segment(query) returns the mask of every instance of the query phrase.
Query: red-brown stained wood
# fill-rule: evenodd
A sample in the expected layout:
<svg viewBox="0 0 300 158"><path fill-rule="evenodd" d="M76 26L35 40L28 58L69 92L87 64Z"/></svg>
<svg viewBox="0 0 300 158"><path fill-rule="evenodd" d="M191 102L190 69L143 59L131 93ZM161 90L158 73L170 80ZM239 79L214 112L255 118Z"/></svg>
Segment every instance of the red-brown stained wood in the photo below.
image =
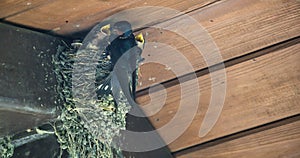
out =
<svg viewBox="0 0 300 158"><path fill-rule="evenodd" d="M41 1L31 1L31 8L22 6L25 1L10 1L0 2L0 17L7 17L7 21L41 29L50 30L61 35L67 35L90 28L96 23L113 14L126 9L138 6L167 6L180 11L186 12L204 27L220 50L223 60L230 60L296 37L300 36L300 3L295 0L276 0L272 1L252 0L221 0L181 1L177 0L167 1L158 1L154 0L142 1L138 0L104 1L95 0L81 1L70 0L62 1ZM300 64L300 45L298 44L234 65L227 68L227 88L225 104L221 115L213 129L203 138L198 137L201 124L208 107L211 95L211 88L225 84L220 82L212 86L209 74L196 78L201 92L199 103L189 96L195 93L191 91L184 93L180 92L180 85L175 85L167 88L167 98L164 102L164 95L159 91L151 94L158 96L145 110L147 114L154 113L149 118L155 128L159 129L168 123L176 114L181 99L188 103L182 106L188 110L190 103L199 106L193 121L184 134L168 146L172 151L176 151L211 140L300 113L299 101L300 97ZM153 44L147 46L143 54L146 64L142 65L141 70L142 75L138 89L142 89L161 82L171 80L179 76L208 67L203 58L189 40L197 39L198 26L181 24L175 26L180 29L186 29L189 38L185 39L179 35L165 29L159 29L149 28L141 30L146 36L147 42ZM184 20L183 15L169 20L173 15L155 12L149 13L146 17L142 12L128 14L134 27L143 24L153 25L157 22L163 22L153 26L172 26L175 21L180 22ZM299 144L298 140L291 140L276 144L271 142L269 146L262 146L260 154L263 154L282 145L286 147L284 151L289 152L296 148ZM187 122L187 117L181 117L168 133L160 133L164 139L172 135L177 128L182 126ZM164 43L177 50L179 54L183 55L192 66L192 70L188 70L188 65L184 64L183 58L175 58L174 51L165 46L160 46L159 43ZM143 105L149 103L150 99L147 94L136 99ZM234 156L239 157L238 152L227 153L223 156L220 151L221 156L228 157ZM184 85L188 88L196 87L191 81L186 81ZM206 40L200 40L200 47L211 42ZM210 56L215 59L216 51L210 50ZM202 152L208 154L214 151L213 147ZM250 148L246 153L253 155L255 151ZM234 147L238 142L228 143ZM251 139L247 138L239 141L244 142ZM278 135L284 139L287 135ZM156 61L156 63L146 63L149 61ZM261 136L253 135L254 139ZM213 5L205 6L216 1ZM273 156L278 156L275 151ZM195 156L192 152L190 156Z"/></svg>
<svg viewBox="0 0 300 158"><path fill-rule="evenodd" d="M271 45L300 35L300 3L296 1L287 1L283 0L271 1L249 0L244 1L238 0L229 0L219 2L211 6L195 10L187 14L198 21L208 32L212 39L217 45L224 60L228 60ZM62 35L79 31L89 28L98 22L116 12L136 6L145 6L149 5L160 6L168 6L183 12L187 12L213 2L212 0L205 0L197 2L191 1L185 1L178 3L174 1L147 1L143 2L122 0L117 2L111 1L100 1L96 0L80 1L69 0L67 1L54 1L46 5L41 6L7 19L9 21L42 29L52 30ZM202 55L195 48L191 42L169 31L162 29L155 29L151 28L142 30L146 36L147 43L154 42L154 45L148 46L143 53L146 61L153 60L160 62L166 61L167 65L150 63L146 64L141 67L142 76L138 89L146 88L153 84L155 84L172 79L176 76L178 76L192 72L185 68L186 64L181 60L170 55L165 55L167 50L170 54L175 52L158 45L155 48L155 43L164 43L171 46L184 56L193 67L195 71L207 67ZM170 18L168 15L157 14L157 12L140 17L143 13L130 16L134 23L151 23ZM190 40L195 38L198 26L189 26ZM181 15L173 20L183 20ZM168 66L176 62L176 68ZM202 45L200 47L210 41L201 41ZM167 21L160 25L166 25L171 22ZM177 26L180 28L185 27L184 24ZM215 50L207 53L216 54ZM173 71L176 71L175 75Z"/></svg>
<svg viewBox="0 0 300 158"><path fill-rule="evenodd" d="M151 0L141 1L143 0L84 0L86 1L68 0L61 1L59 0L55 0L48 4L43 6L32 9L28 11L6 19L7 20L12 22L21 24L40 29L51 30L59 34L64 35L70 34L79 31L91 28L92 27L106 18L120 11L137 7L150 6L168 7L183 12L187 12L205 5L213 2L217 0L202 0L198 1L190 0L185 1L177 0L170 1L164 0L163 1ZM141 16L136 14L127 16L128 19L122 19L132 21L131 19L137 19L141 20L148 19L147 23L152 23L160 21L165 20L174 16L166 14L163 16L159 9L156 13L151 12Z"/></svg>
<svg viewBox="0 0 300 158"><path fill-rule="evenodd" d="M300 143L300 118L296 117L291 123L283 124L275 123L277 127L273 127L269 129L263 129L262 131L254 132L248 135L242 136L238 138L226 141L222 143L202 148L191 152L185 153L177 153L175 156L179 158L245 158L249 157L262 158L285 157L293 158L300 157L300 149L299 151ZM274 126L272 124L267 126Z"/></svg>
<svg viewBox="0 0 300 158"><path fill-rule="evenodd" d="M187 108L192 104L199 105L197 113L188 129L175 141L168 146L173 152L201 143L260 125L296 114L300 113L299 98L300 100L300 63L300 43L290 47L279 50L233 66L226 68L227 81L226 98L222 112L217 122L211 131L204 138L198 138L199 130L208 107L211 95L211 81L209 75L205 75L198 78L200 93L199 97L200 103L196 102L189 96L196 93L192 91L181 95L180 88L183 84L173 86L166 89L167 95L166 101L160 91L154 93L151 95L159 94L159 98L153 98L155 104L148 104L145 112L156 114L148 117L156 129L165 126L176 114L181 101L184 101L188 104L180 105ZM161 134L163 139L168 138L172 132L185 125L186 121L186 117L181 117L171 129L172 130ZM137 99L139 103L146 104L150 102L149 96L142 96ZM192 81L186 81L184 84L188 89L196 85L191 84ZM219 81L212 87L220 86L225 83ZM163 103L161 108L158 103ZM195 111L190 111L191 116Z"/></svg>
<svg viewBox="0 0 300 158"><path fill-rule="evenodd" d="M200 41L200 48L208 43L215 42L224 60L235 58L274 44L300 35L300 3L295 1L278 0L274 1L248 0L228 0L203 9L197 10L188 14L194 18L207 30L213 41ZM168 55L166 55L166 47L157 45L160 43L164 43L172 47L185 56L193 67L195 71L207 67L206 63L203 57L200 53L204 53L196 50L193 44L176 34L162 29L150 29L142 30L147 34L146 38L148 43L154 42L154 46L146 47L143 53L146 63L150 60L156 60L162 62L166 62L170 65L176 63L176 66L166 69L167 65L148 64L141 66L141 72L143 76L140 81L143 84L137 89L142 89L148 87L153 84L169 80L176 76L171 71L178 70L177 77L184 74L192 72L182 67L188 65L181 60L169 54L175 54L175 51L168 50ZM188 27L189 39L199 39L197 33L200 28L196 26L185 26L182 23L178 28ZM215 59L216 51L212 50L207 52L212 59ZM167 25L168 21L160 25ZM180 17L176 18L180 22ZM157 80L148 80L154 78Z"/></svg>
<svg viewBox="0 0 300 158"><path fill-rule="evenodd" d="M29 1L25 0L2 0L0 3L0 18L5 18L16 15L17 14L21 14L19 13L25 12L39 6L47 4L50 1L40 0L33 0Z"/></svg>

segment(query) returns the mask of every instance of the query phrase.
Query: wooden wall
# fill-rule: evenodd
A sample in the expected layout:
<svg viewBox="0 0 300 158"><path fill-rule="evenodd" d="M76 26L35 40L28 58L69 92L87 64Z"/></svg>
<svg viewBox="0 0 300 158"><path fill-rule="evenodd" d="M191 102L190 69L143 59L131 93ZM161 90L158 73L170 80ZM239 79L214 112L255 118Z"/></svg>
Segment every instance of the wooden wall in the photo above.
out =
<svg viewBox="0 0 300 158"><path fill-rule="evenodd" d="M183 62L165 52L168 47L156 45L147 46L143 54L146 63L141 67L141 75L137 101L141 104L142 108L151 101L148 92L150 86L160 83L166 88L167 96L166 100L162 97L157 97L154 103L143 108L146 114L159 111L153 115L148 117L154 127L158 129L166 125L175 116L181 101L198 105L198 111L191 124L182 135L168 146L175 157L298 157L300 145L299 135L300 131L300 49L300 2L296 0L202 0L196 1L192 0L182 1L177 0L165 1L148 0L144 1L134 0L111 0L105 1L95 0L77 1L73 0L59 1L34 0L30 2L20 0L0 2L0 15L3 21L43 30L53 34L75 38L76 32L90 29L94 25L108 16L128 8L152 5L169 7L182 12L175 16L168 14L164 16L156 17L157 13L152 13L147 20L147 28L142 28L138 30L144 33L148 43L164 43L174 48L187 59L194 69L191 71L184 68ZM199 137L199 130L209 106L212 87L223 86L223 82L211 83L211 78L204 58L189 40L197 38L193 31L197 31L197 26L189 26L191 33L189 39L185 39L181 36L165 29L158 29L154 27L171 25L170 21L182 21L183 13L193 18L202 25L218 47L226 68L226 96L223 109L220 116L212 130L204 137ZM199 97L199 103L192 99L192 94L185 93L181 98L181 80L187 86L193 86L192 73L196 74L200 92ZM183 68L178 70L177 75L173 72L174 68L167 65L146 62L154 60L168 63L171 65L175 63ZM186 123L183 118L174 125L174 129L182 126ZM161 132L161 137L167 141L168 135ZM151 93L152 95L161 94L159 90ZM136 19L143 19L148 17L141 17L137 15ZM185 28L184 24L175 27ZM211 50L212 58L216 51ZM159 108L158 103L165 103ZM218 66L212 65L212 69Z"/></svg>

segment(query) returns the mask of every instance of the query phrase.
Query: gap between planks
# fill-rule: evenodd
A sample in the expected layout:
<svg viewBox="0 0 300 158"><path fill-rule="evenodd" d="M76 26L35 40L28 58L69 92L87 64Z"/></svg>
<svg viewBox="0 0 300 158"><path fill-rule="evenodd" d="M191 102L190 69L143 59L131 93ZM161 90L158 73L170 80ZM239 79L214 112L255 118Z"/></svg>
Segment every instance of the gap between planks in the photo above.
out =
<svg viewBox="0 0 300 158"><path fill-rule="evenodd" d="M233 157L239 157L244 154L247 149L251 150L251 146L253 149L253 144L257 144L257 147L261 146L265 146L267 145L266 141L261 140L263 138L269 140L270 145L283 141L281 137L288 136L289 129L293 129L298 128L298 133L294 135L300 135L300 113L295 115L291 116L265 124L249 129L235 133L222 137L184 149L173 153L174 157L195 157L200 156L207 157L211 157L223 155L223 157L232 157L235 153L239 153ZM242 145L244 146L243 150L238 148L238 144ZM277 137L272 136L273 133L278 133ZM270 147L266 147L270 150L275 151ZM261 150L257 150L255 154L259 153ZM266 151L263 155L269 155ZM296 153L295 149L294 153L290 153L291 155ZM290 156L285 153L284 157L285 156ZM262 143L258 143L260 139ZM209 152L213 149L213 153ZM278 156L277 154L272 156ZM297 136L294 137L296 140ZM275 139L272 141L271 139ZM300 155L299 151L298 154Z"/></svg>
<svg viewBox="0 0 300 158"><path fill-rule="evenodd" d="M161 29L148 28L141 31L145 33L147 42L153 44L146 47L142 55L145 59L145 64L142 65L140 70L143 75L139 80L140 84L137 89L140 90L147 88L154 84L157 84L174 79L179 76L185 75L200 70L209 66L205 61L205 59L201 53L207 53L210 59L217 59L215 54L220 53L224 61L244 55L298 36L300 31L300 17L298 13L300 8L300 3L292 1L286 2L282 0L274 2L269 1L249 0L244 1L238 0L228 0L187 14L198 21L209 34L220 51L213 49L208 52L199 52L190 41L201 37L194 32L200 29L195 24L186 26L185 23L179 23L185 20L182 16L160 24ZM187 30L186 34L188 40L171 31L167 30L171 28L175 28ZM186 62L175 57L177 51L183 55L192 66L193 70L188 70ZM210 43L209 40L200 38L198 41L200 42L199 46L202 47ZM167 46L161 46L160 43L166 44ZM169 46L176 50L170 50ZM152 78L156 79L153 82ZM157 63L150 63L154 61ZM168 67L171 69L166 69Z"/></svg>
<svg viewBox="0 0 300 158"><path fill-rule="evenodd" d="M63 3L58 1L54 1L47 5L41 5L41 7L29 9L28 11L24 12L19 12L12 14L15 16L9 16L6 20L17 23L21 23L35 28L40 28L46 30L52 30L54 33L68 35L73 34L79 31L84 31L88 30L94 25L102 21L108 17L121 11L138 7L152 6L165 7L169 7L184 13L199 8L206 6L220 0L207 0L195 1L191 0L185 1L176 0L170 1L164 1L148 0L144 1L138 0L131 1L127 0L123 0L116 2L109 2L93 0L89 0L85 2L78 2L74 3L73 0L68 0ZM145 16L140 18L140 21L147 19L147 24L148 26L154 23L160 22L173 17L174 15L167 14L164 16L154 16L157 18L153 18L153 13L151 12ZM52 20L47 23L43 22L37 23L34 21L40 21L50 17L49 16L50 13ZM139 15L135 13L129 18L133 18ZM130 21L134 24L133 25L139 21ZM79 28L74 27L74 25L80 25ZM72 7L65 4L71 4L73 3ZM64 23L66 18L67 18L68 23ZM25 18L32 16L30 20ZM22 8L18 10L24 10L24 5ZM162 15L159 13L155 13L157 15ZM66 9L60 9L64 7ZM64 15L70 15L67 17Z"/></svg>
<svg viewBox="0 0 300 158"><path fill-rule="evenodd" d="M252 54L255 58L226 68L228 72L229 78L228 80L230 85L227 94L226 100L232 101L225 103L223 114L214 128L207 136L201 139L197 137L197 130L199 130L199 123L203 119L204 113L207 109L207 98L209 98L210 86L207 74L198 78L200 84L203 84L201 88L202 99L200 102L201 105L198 113L194 121L185 133L177 140L169 145L170 149L174 152L185 148L191 146L233 133L286 117L295 114L299 113L295 101L297 101L297 87L293 87L298 83L296 71L298 71L299 67L296 62L299 56L295 51L299 51L299 38L296 38L282 43L263 51L263 53L256 57L260 52L256 54ZM166 89L168 93L168 97L161 110L155 115L149 117L153 125L158 129L170 120L174 115L170 111L177 111L177 105L180 100L177 96L180 96L180 90L177 85ZM138 98L138 100L141 104L145 104L149 103L149 96L143 96ZM225 128L220 125L225 122L229 122L228 127ZM189 94L185 94L183 99L189 101ZM177 126L181 126L183 120L178 122ZM268 64L274 65L276 62L278 65L272 67ZM288 57L290 55L296 56L294 58ZM241 102L244 107L239 107ZM150 111L155 111L154 106ZM281 63L286 61L288 64ZM284 81L288 78L291 78L287 81ZM236 113L230 110L236 110ZM232 112L236 114L231 116ZM278 60L274 58L278 56ZM163 132L162 137L165 137ZM232 122L234 118L236 121ZM271 110L269 106L272 106Z"/></svg>
<svg viewBox="0 0 300 158"><path fill-rule="evenodd" d="M50 0L47 1L43 0L34 0L30 2L23 1L20 5L19 3L18 5L14 2L12 2L14 4L9 4L10 2L3 2L5 3L9 3L5 5L3 4L2 3L1 9L3 9L2 12L2 16L1 14L0 20L3 21L8 18L15 16L19 16L18 15L26 12L30 10L38 8L48 4L52 1ZM6 9L9 8L11 9ZM4 9L4 14L3 12ZM6 10L6 14L5 12Z"/></svg>
<svg viewBox="0 0 300 158"><path fill-rule="evenodd" d="M293 38L292 38L264 48L255 51L250 53L246 54L224 61L224 63L214 65L200 69L194 72L189 73L160 83L159 84L155 84L150 87L144 88L137 91L137 97L140 97L144 95L148 95L149 91L150 88L152 88L151 92L153 93L154 92L159 91L159 87L162 86L166 88L169 88L188 81L194 79L193 76L195 75L198 77L200 77L208 74L221 69L223 68L221 64L224 64L225 68L247 61L275 51L281 50L296 44L300 42L300 36L297 37Z"/></svg>

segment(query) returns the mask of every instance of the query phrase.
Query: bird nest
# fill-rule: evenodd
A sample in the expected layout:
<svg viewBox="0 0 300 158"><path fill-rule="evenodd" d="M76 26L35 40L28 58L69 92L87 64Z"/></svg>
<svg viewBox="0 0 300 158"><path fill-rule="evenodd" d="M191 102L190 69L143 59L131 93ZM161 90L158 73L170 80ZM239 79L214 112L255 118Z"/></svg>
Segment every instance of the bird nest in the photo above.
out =
<svg viewBox="0 0 300 158"><path fill-rule="evenodd" d="M93 62L86 58L91 55L95 57L100 57L100 59L91 59L96 60L102 65L102 69L97 71L96 75L101 75L103 80L109 76L109 71L105 70L107 63L107 58L99 53L96 49L86 49L78 51L74 48L66 46L60 46L56 55L54 56L53 61L55 64L55 70L58 82L57 93L59 94L58 99L62 103L60 119L54 126L56 136L62 150L67 150L67 151L71 157L122 157L121 149L116 146L113 142L113 138L120 135L120 130L124 130L126 126L126 115L130 109L124 96L124 101L121 100L116 107L112 95L106 95L97 100L94 96L95 88L94 82L90 82L90 78L95 78L95 70L92 65L89 70L85 67ZM76 75L74 75L74 63L78 63L76 70ZM75 79L77 83L81 83L83 84L72 85L72 81L74 82ZM74 93L81 94L79 95L74 96ZM80 62L75 59L81 59Z"/></svg>
<svg viewBox="0 0 300 158"><path fill-rule="evenodd" d="M121 142L115 142L120 135L120 131L126 129L126 115L130 109L129 103L122 90L118 90L118 99L114 98L112 92L106 93L99 95L97 89L102 86L104 82L110 82L112 70L112 65L109 58L103 51L107 43L100 41L108 37L105 31L109 25L102 27L97 24L88 35L83 43L77 42L72 43L71 46L65 43L61 46L58 46L57 52L53 57L54 70L57 81L56 89L57 97L56 99L60 106L59 109L61 113L57 119L51 123L53 131L46 131L46 133L53 133L57 136L57 141L60 145L61 152L59 157L62 157L65 150L72 158L86 157L97 158L106 157L104 158L123 157L121 149L116 144ZM13 155L14 145L11 140L11 137L0 138L0 157L10 157ZM132 91L134 84L132 83L137 83L137 78L131 78L130 82ZM140 60L140 55L137 58L137 67ZM144 43L144 38L142 42Z"/></svg>

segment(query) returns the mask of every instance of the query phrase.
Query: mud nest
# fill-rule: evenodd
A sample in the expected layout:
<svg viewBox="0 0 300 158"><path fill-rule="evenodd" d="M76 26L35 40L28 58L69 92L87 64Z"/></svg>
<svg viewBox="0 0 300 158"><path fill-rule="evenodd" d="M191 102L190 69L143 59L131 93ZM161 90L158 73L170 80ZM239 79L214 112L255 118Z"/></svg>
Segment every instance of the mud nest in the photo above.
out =
<svg viewBox="0 0 300 158"><path fill-rule="evenodd" d="M71 157L93 157L97 158L104 157L123 157L121 149L114 144L113 141L114 137L118 137L120 134L120 130L124 130L126 125L126 115L130 109L124 96L122 101L122 95L117 107L115 104L114 99L110 94L106 95L99 99L95 99L95 82L91 82L91 79L95 78L95 75L101 75L103 82L108 77L110 73L108 66L108 59L95 49L86 49L78 51L75 47L66 46L59 46L57 53L53 58L56 76L58 81L57 92L58 96L57 100L61 103L61 114L58 119L53 125L61 150L66 150ZM97 73L95 74L95 66L86 66L92 63L97 63L98 66L102 64L102 69L97 68ZM74 65L76 65L76 75L74 72ZM72 85L75 79L77 85Z"/></svg>

